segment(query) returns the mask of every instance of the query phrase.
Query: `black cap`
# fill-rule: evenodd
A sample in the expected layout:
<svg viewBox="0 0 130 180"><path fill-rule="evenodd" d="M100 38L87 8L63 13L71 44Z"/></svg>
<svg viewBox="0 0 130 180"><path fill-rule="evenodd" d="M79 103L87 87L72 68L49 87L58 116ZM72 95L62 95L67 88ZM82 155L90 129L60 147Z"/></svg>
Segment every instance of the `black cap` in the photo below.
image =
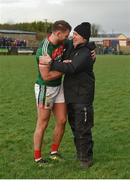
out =
<svg viewBox="0 0 130 180"><path fill-rule="evenodd" d="M74 28L74 32L75 31L85 39L89 40L89 39L91 35L91 24L88 22L84 22Z"/></svg>

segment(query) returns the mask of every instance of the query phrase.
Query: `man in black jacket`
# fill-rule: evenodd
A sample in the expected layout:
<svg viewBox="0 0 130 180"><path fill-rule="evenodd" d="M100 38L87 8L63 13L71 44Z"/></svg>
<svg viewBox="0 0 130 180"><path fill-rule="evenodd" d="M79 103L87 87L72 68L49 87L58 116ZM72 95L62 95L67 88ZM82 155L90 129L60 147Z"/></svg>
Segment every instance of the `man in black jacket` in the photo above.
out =
<svg viewBox="0 0 130 180"><path fill-rule="evenodd" d="M93 162L93 147L92 132L91 130L93 126L94 122L93 100L94 100L95 79L93 71L93 66L94 62L91 58L91 52L88 46L89 39L91 34L91 27L90 23L86 22L79 25L74 29L73 38L73 45L70 45L64 53L64 59L69 59L68 61L58 62L54 61L47 55L45 59L44 58L44 63L48 63L51 64L51 70L63 72L65 74L64 81L63 86L64 84L64 89L65 101L67 105L68 113L68 118L74 137L74 141L76 148L77 154L77 158L81 161L81 166L87 168L91 166Z"/></svg>

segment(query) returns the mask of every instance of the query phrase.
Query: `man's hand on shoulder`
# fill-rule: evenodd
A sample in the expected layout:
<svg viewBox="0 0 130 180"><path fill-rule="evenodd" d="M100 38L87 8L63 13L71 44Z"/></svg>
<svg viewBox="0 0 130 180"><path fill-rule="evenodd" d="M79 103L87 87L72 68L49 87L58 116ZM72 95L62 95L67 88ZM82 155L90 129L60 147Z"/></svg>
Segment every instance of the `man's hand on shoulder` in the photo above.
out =
<svg viewBox="0 0 130 180"><path fill-rule="evenodd" d="M94 62L96 59L96 53L95 48L96 50L96 46L95 42L91 41L93 42L89 42L87 45L88 48L91 52L91 57Z"/></svg>
<svg viewBox="0 0 130 180"><path fill-rule="evenodd" d="M94 50L91 51L91 56L92 60L96 60L96 51Z"/></svg>

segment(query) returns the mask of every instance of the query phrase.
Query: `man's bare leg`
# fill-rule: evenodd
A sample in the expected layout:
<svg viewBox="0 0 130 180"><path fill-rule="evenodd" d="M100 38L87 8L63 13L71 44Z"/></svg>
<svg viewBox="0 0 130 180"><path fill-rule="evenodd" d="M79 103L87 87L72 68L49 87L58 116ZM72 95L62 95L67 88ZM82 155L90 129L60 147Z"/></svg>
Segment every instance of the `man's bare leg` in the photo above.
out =
<svg viewBox="0 0 130 180"><path fill-rule="evenodd" d="M66 104L64 103L55 103L54 105L53 112L56 119L56 123L53 136L52 144L51 149L51 153L59 152L58 151L58 149L64 134L66 121L67 119L67 113Z"/></svg>
<svg viewBox="0 0 130 180"><path fill-rule="evenodd" d="M38 114L37 112L38 115L36 127L34 134L34 158L36 161L41 159L42 158L41 155L41 151L42 143L45 131L48 125L49 120L51 112L52 111L44 109L43 105L42 107L38 107L37 110Z"/></svg>

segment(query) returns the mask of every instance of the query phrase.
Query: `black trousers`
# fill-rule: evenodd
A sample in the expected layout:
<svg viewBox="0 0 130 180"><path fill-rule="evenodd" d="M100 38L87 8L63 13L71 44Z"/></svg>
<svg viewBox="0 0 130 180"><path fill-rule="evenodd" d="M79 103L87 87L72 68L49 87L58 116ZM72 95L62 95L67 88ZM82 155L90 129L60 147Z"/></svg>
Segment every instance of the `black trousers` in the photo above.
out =
<svg viewBox="0 0 130 180"><path fill-rule="evenodd" d="M68 112L68 120L72 130L74 137L74 143L76 147L77 154L77 158L81 161L93 160L93 147L92 132L91 130L94 124L94 114L93 107L92 105L82 104L77 104L69 103L71 104L67 104Z"/></svg>

